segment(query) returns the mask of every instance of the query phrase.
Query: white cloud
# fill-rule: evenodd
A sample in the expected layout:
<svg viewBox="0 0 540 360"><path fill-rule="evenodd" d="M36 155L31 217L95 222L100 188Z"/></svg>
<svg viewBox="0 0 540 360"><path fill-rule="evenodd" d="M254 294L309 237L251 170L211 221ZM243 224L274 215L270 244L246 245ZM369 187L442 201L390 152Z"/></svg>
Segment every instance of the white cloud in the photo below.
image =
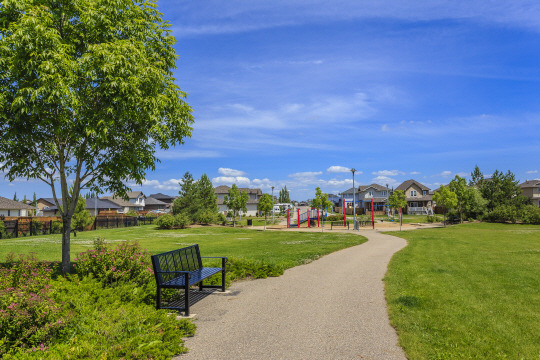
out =
<svg viewBox="0 0 540 360"><path fill-rule="evenodd" d="M372 183L378 184L381 185L386 186L387 183L389 187L395 186L394 187L399 185L402 182L397 181L397 180L384 175L380 175L372 179Z"/></svg>
<svg viewBox="0 0 540 360"><path fill-rule="evenodd" d="M381 126L381 131L385 132L389 132L390 130L389 126L386 124L385 124Z"/></svg>
<svg viewBox="0 0 540 360"><path fill-rule="evenodd" d="M325 171L328 173L346 173L350 172L350 169L346 167L342 166L331 166ZM361 173L360 171L359 173Z"/></svg>
<svg viewBox="0 0 540 360"><path fill-rule="evenodd" d="M529 170L531 171L527 171L526 174L534 174L538 173L538 170Z"/></svg>
<svg viewBox="0 0 540 360"><path fill-rule="evenodd" d="M220 177L216 177L212 179L212 183L215 185L230 185L235 184L238 186L249 186L251 183L250 179L246 177L238 176L222 176Z"/></svg>
<svg viewBox="0 0 540 360"><path fill-rule="evenodd" d="M414 175L418 175L421 174L421 173L417 171L413 171L408 174Z"/></svg>
<svg viewBox="0 0 540 360"><path fill-rule="evenodd" d="M437 176L448 177L452 175L452 172L450 171L444 171L438 174L433 175L433 176Z"/></svg>
<svg viewBox="0 0 540 360"><path fill-rule="evenodd" d="M405 175L405 173L398 170L380 170L382 171L372 172L373 175L386 176L390 176Z"/></svg>
<svg viewBox="0 0 540 360"><path fill-rule="evenodd" d="M218 171L218 173L227 177L240 177L246 174L246 173L242 171L229 168L219 168Z"/></svg>

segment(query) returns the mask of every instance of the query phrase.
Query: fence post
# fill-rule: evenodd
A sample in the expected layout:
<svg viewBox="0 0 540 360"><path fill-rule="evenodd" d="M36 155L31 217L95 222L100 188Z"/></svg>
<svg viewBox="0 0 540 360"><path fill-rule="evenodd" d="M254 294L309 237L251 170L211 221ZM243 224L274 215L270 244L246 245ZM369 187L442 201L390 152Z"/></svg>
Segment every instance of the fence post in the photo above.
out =
<svg viewBox="0 0 540 360"><path fill-rule="evenodd" d="M15 225L15 232L16 236L14 237L18 238L18 234L19 226L18 227L19 223L19 221L17 218Z"/></svg>

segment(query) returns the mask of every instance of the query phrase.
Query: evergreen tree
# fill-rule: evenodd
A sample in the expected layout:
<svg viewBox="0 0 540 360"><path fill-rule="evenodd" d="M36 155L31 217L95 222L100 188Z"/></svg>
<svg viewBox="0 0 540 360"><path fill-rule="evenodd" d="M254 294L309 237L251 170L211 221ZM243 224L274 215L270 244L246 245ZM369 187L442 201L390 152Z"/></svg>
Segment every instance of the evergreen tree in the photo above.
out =
<svg viewBox="0 0 540 360"><path fill-rule="evenodd" d="M187 214L192 221L195 217L198 209L196 185L192 176L189 172L186 172L180 184L181 188L179 192L179 197L174 201L172 210L174 215L182 213Z"/></svg>
<svg viewBox="0 0 540 360"><path fill-rule="evenodd" d="M23 203L25 203L26 205L27 200L26 193L23 198Z"/></svg>
<svg viewBox="0 0 540 360"><path fill-rule="evenodd" d="M196 195L199 208L199 211L209 211L217 215L218 210L217 199L212 182L206 174L203 174L200 179L196 183Z"/></svg>
<svg viewBox="0 0 540 360"><path fill-rule="evenodd" d="M18 201L17 195L16 192L14 194L13 201Z"/></svg>
<svg viewBox="0 0 540 360"><path fill-rule="evenodd" d="M37 199L36 194L34 191L33 196L32 206L36 207L37 205Z"/></svg>
<svg viewBox="0 0 540 360"><path fill-rule="evenodd" d="M281 189L279 195L279 203L290 203L290 200L289 193L286 186L283 186L285 187Z"/></svg>
<svg viewBox="0 0 540 360"><path fill-rule="evenodd" d="M471 179L469 182L469 186L475 187L478 188L481 186L484 179L484 177L477 164L475 167L475 168L471 174Z"/></svg>

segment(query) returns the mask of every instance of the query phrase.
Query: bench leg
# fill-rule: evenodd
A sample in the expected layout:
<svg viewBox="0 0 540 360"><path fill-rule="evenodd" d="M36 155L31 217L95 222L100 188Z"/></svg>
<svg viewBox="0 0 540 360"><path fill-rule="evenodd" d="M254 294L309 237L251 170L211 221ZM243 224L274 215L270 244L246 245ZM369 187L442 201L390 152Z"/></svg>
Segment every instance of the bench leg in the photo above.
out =
<svg viewBox="0 0 540 360"><path fill-rule="evenodd" d="M158 285L157 290L156 305L156 309L158 310L160 309L161 301L161 289Z"/></svg>
<svg viewBox="0 0 540 360"><path fill-rule="evenodd" d="M189 308L189 280L187 276L186 276L184 289L185 291L185 316L189 316L190 315Z"/></svg>
<svg viewBox="0 0 540 360"><path fill-rule="evenodd" d="M225 263L225 259L222 259L222 284L221 291L224 292L225 292L225 282L226 276Z"/></svg>
<svg viewBox="0 0 540 360"><path fill-rule="evenodd" d="M203 289L203 281L202 279L199 283L199 291L202 291Z"/></svg>

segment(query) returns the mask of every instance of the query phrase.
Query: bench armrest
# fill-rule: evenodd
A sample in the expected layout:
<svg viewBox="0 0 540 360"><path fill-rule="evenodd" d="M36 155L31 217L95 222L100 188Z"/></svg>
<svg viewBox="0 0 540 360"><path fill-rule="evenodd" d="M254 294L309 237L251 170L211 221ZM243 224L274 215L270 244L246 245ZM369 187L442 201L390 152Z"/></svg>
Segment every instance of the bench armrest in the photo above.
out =
<svg viewBox="0 0 540 360"><path fill-rule="evenodd" d="M217 258L226 259L224 260L228 261L228 258L226 257L215 257L201 256L201 258Z"/></svg>

